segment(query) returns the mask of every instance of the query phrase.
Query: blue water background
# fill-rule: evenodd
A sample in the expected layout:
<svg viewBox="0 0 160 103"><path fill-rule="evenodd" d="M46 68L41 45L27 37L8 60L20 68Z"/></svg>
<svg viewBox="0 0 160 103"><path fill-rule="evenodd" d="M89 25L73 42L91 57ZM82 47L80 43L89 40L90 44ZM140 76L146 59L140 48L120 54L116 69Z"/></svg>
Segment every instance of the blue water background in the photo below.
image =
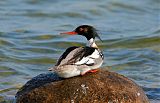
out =
<svg viewBox="0 0 160 103"><path fill-rule="evenodd" d="M18 89L33 77L41 73L46 73L48 68L55 64L60 55L63 53L65 49L71 46L85 46L87 42L86 39L80 36L69 36L59 35L60 32L69 31L80 25L85 24L92 25L97 28L99 34L103 40L103 42L97 41L97 43L102 50L105 56L105 60L103 66L104 69L108 67L110 68L109 70L122 74L133 80L144 89L151 102L156 103L160 102L160 0L78 0L8 0L0 0L0 102L4 101L9 102L13 101L15 95Z"/></svg>

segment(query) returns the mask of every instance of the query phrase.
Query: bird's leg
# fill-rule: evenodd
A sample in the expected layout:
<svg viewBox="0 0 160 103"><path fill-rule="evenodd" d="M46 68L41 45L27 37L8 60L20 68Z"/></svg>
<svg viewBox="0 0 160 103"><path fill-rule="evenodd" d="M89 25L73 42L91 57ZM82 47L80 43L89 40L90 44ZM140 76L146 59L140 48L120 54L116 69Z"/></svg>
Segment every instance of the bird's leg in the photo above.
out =
<svg viewBox="0 0 160 103"><path fill-rule="evenodd" d="M97 69L92 69L94 70L90 70L87 72L94 73L100 71Z"/></svg>
<svg viewBox="0 0 160 103"><path fill-rule="evenodd" d="M94 73L100 71L97 69L94 69L90 70L86 72L79 74L82 76L86 74L87 73Z"/></svg>

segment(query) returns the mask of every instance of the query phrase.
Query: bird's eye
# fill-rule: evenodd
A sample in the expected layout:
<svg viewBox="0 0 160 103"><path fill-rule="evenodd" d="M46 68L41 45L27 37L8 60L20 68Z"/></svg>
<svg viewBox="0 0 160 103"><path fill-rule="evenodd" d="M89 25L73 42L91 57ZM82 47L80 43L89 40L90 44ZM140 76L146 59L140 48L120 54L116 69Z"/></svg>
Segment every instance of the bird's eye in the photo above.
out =
<svg viewBox="0 0 160 103"><path fill-rule="evenodd" d="M83 31L83 28L80 28L79 31Z"/></svg>

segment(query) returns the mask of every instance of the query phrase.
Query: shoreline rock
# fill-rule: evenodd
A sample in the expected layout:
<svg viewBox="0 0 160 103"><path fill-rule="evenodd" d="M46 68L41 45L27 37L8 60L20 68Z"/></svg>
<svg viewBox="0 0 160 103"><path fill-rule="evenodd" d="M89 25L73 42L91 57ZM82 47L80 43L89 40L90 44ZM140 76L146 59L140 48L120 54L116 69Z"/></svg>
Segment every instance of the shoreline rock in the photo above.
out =
<svg viewBox="0 0 160 103"><path fill-rule="evenodd" d="M33 78L29 81L17 92L16 97L16 102L19 103L149 103L148 99L141 87L139 86L131 80L126 77L121 75L117 73L106 71L101 71L97 73L89 73L83 76L79 76L66 79L61 78L59 77L55 74L51 73L45 74L41 74Z"/></svg>

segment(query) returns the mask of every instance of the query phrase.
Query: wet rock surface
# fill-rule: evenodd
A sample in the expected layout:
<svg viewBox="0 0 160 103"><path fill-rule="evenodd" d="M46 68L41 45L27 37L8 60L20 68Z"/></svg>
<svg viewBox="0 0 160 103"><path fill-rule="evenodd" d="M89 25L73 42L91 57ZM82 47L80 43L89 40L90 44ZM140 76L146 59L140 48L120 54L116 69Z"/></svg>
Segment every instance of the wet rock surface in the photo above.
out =
<svg viewBox="0 0 160 103"><path fill-rule="evenodd" d="M79 76L71 78L65 79L63 79L52 73L45 74L41 74L35 77L31 80L29 81L17 92L16 97L16 102L19 103L149 103L148 99L141 88L131 80L123 76L113 72L105 71L99 71L101 72L93 73L89 73L83 76Z"/></svg>

